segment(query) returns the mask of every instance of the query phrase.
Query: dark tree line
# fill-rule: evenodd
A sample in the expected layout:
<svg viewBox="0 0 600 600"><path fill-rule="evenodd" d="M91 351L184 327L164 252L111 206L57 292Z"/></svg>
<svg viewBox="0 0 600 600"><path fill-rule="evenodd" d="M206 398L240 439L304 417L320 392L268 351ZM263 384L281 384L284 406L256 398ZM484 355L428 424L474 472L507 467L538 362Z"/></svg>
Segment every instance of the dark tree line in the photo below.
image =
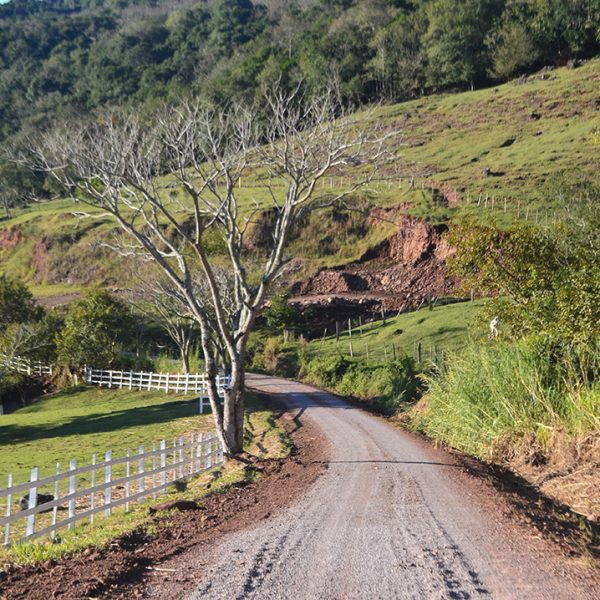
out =
<svg viewBox="0 0 600 600"><path fill-rule="evenodd" d="M17 143L24 134L30 136L55 117L67 117L101 106L130 103L151 109L157 102L176 99L190 90L218 103L240 96L257 96L275 81L316 89L335 78L347 102L399 101L440 89L465 89L512 77L547 64L563 64L570 59L596 55L600 47L600 0L255 0L51 0L13 0L0 6L0 143Z"/></svg>

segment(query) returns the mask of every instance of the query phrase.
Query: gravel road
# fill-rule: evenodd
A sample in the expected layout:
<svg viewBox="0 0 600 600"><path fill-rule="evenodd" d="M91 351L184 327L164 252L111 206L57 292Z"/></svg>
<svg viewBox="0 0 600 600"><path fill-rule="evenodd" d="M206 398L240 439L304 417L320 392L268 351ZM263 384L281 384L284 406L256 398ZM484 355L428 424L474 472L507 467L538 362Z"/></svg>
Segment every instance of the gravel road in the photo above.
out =
<svg viewBox="0 0 600 600"><path fill-rule="evenodd" d="M189 569L199 581L191 598L245 599L249 598L272 599L479 598L599 598L599 590L581 586L572 575L578 566L556 557L542 540L518 534L501 519L491 518L475 494L461 486L453 461L416 438L334 397L307 386L275 378L252 376L248 384L263 392L280 395L285 393L298 415L297 423L308 417L315 422L332 445L329 467L307 494L289 508L251 529L226 536L211 549L209 565L205 556L195 565L193 556L186 557Z"/></svg>

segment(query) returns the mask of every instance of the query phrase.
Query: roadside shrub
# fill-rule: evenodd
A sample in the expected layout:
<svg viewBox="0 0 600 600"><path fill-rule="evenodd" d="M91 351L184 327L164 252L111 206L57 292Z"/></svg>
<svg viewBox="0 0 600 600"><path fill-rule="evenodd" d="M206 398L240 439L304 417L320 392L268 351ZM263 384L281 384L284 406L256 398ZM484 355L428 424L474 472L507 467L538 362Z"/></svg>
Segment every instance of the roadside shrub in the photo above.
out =
<svg viewBox="0 0 600 600"><path fill-rule="evenodd" d="M342 395L349 396L368 401L378 411L387 414L395 414L402 406L419 399L422 386L412 359L404 358L386 364L370 364L340 356L323 358L318 357L311 359L302 358L300 376L305 380L316 385L332 390Z"/></svg>

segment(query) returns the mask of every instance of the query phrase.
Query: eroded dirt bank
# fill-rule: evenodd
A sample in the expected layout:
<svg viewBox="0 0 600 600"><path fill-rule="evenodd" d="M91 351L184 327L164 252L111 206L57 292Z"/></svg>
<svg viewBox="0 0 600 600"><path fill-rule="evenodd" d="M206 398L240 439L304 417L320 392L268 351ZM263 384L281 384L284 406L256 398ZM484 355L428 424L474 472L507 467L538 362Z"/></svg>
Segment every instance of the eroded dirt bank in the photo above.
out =
<svg viewBox="0 0 600 600"><path fill-rule="evenodd" d="M325 310L334 306L338 312L346 307L347 311L362 312L396 311L417 306L429 297L449 296L456 288L456 281L449 276L447 260L454 252L446 240L447 226L430 224L419 218L392 212L388 216L396 222L396 233L375 247L371 248L355 263L337 269L321 269L317 274L306 281L298 281L293 284L294 302L302 306L312 305ZM377 227L377 221L374 217L372 226Z"/></svg>

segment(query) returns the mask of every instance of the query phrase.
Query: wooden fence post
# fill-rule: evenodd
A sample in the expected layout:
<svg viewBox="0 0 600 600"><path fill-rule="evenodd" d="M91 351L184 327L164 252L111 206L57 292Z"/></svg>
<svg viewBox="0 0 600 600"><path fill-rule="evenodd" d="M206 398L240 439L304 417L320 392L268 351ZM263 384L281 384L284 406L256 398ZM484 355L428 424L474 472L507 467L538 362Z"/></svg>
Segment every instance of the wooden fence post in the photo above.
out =
<svg viewBox="0 0 600 600"><path fill-rule="evenodd" d="M91 488L95 487L96 481L96 454L92 455L91 480ZM93 524L94 522L95 497L95 492L93 491L91 492L90 507L91 511L90 518L90 523Z"/></svg>
<svg viewBox="0 0 600 600"><path fill-rule="evenodd" d="M202 446L203 434L199 433L197 437L196 454L196 473L200 473L202 469Z"/></svg>
<svg viewBox="0 0 600 600"><path fill-rule="evenodd" d="M36 483L38 479L38 468L34 467L31 472L30 481L32 485L29 490L28 501L28 507L29 509L37 507L37 485ZM26 534L26 538L34 534L35 528L35 514L31 514L27 516Z"/></svg>
<svg viewBox="0 0 600 600"><path fill-rule="evenodd" d="M131 475L131 452L130 448L127 448L126 455L125 469L126 471L125 476L126 474L125 492L126 496L125 511L128 512L129 510L130 485L129 479Z"/></svg>
<svg viewBox="0 0 600 600"><path fill-rule="evenodd" d="M336 321L335 328L336 326L336 342L339 342L340 332L340 325L339 321Z"/></svg>
<svg viewBox="0 0 600 600"><path fill-rule="evenodd" d="M192 431L191 435L190 450L190 470L189 472L190 476L194 476L194 453L195 435Z"/></svg>
<svg viewBox="0 0 600 600"><path fill-rule="evenodd" d="M173 482L176 481L177 477L176 467L177 459L177 442L175 438L173 441L172 460L171 473Z"/></svg>
<svg viewBox="0 0 600 600"><path fill-rule="evenodd" d="M206 459L205 467L208 469L212 468L212 434L210 431L207 435L206 440Z"/></svg>
<svg viewBox="0 0 600 600"><path fill-rule="evenodd" d="M104 495L105 515L109 516L112 511L111 507L112 499L112 451L108 450L105 454L105 486Z"/></svg>
<svg viewBox="0 0 600 600"><path fill-rule="evenodd" d="M54 489L54 500L58 502L60 489L59 484L60 467L60 463L56 463L56 479ZM52 508L52 522L53 528L56 524L57 518L58 507L57 505ZM56 529L51 530L51 539L54 540L56 536Z"/></svg>
<svg viewBox="0 0 600 600"><path fill-rule="evenodd" d="M144 445L140 445L138 453L139 453L139 463L138 472L139 476L138 481L138 490L140 493L140 501L143 501L145 498L145 450Z"/></svg>
<svg viewBox="0 0 600 600"><path fill-rule="evenodd" d="M353 357L353 351L352 342L349 342L349 351L350 357Z"/></svg>
<svg viewBox="0 0 600 600"><path fill-rule="evenodd" d="M166 481L166 441L161 439L160 444L160 455L161 477L161 485L165 487Z"/></svg>
<svg viewBox="0 0 600 600"><path fill-rule="evenodd" d="M348 321L348 329L349 337L352 337L352 333L351 318L349 318Z"/></svg>
<svg viewBox="0 0 600 600"><path fill-rule="evenodd" d="M184 453L185 439L182 435L179 440L179 478L181 479L185 476L184 467Z"/></svg>
<svg viewBox="0 0 600 600"><path fill-rule="evenodd" d="M69 519L73 518L74 520L76 513L76 500L75 496L77 491L76 475L72 474L69 477L69 494L71 497L69 501L68 508L68 513ZM76 471L77 467L77 460L71 460L69 467L70 472ZM72 530L76 524L74 522L70 522L67 529Z"/></svg>
<svg viewBox="0 0 600 600"><path fill-rule="evenodd" d="M157 464L156 457L156 444L154 441L152 448L152 494L153 500L156 500L157 495L156 492L156 462Z"/></svg>
<svg viewBox="0 0 600 600"><path fill-rule="evenodd" d="M10 491L12 487L13 481L13 477L11 473L8 476L7 488L8 492L7 497L7 502L5 515L7 519L7 522L5 526L4 544L8 546L10 539L10 522L8 521L11 515L12 501L12 494Z"/></svg>

